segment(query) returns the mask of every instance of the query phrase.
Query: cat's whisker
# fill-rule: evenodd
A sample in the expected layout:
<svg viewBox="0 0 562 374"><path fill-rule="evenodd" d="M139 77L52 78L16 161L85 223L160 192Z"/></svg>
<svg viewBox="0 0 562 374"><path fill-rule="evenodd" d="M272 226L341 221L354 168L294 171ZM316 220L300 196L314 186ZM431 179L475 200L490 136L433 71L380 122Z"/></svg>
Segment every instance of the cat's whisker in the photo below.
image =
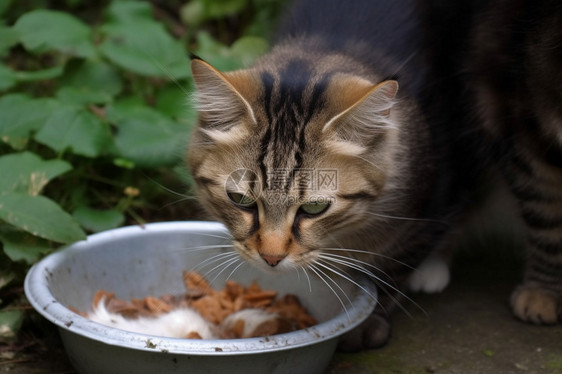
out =
<svg viewBox="0 0 562 374"><path fill-rule="evenodd" d="M324 259L333 259L334 262L342 261L342 263L349 264L353 264L359 267L363 267L364 266L369 267L379 272L385 276L397 286L390 275L378 267L370 263L350 257L333 254L327 253L322 253L318 256Z"/></svg>
<svg viewBox="0 0 562 374"><path fill-rule="evenodd" d="M182 198L174 201L168 202L170 203L165 204L158 209L162 210L169 207L173 205L179 204L185 202L185 201L196 200L196 198L194 197L184 197Z"/></svg>
<svg viewBox="0 0 562 374"><path fill-rule="evenodd" d="M357 253L375 256L383 258L394 262L406 267L407 268L413 270L415 270L415 268L408 264L389 256L374 252L363 250L354 249L348 248L322 247L321 250L328 251L339 251L346 252Z"/></svg>
<svg viewBox="0 0 562 374"><path fill-rule="evenodd" d="M198 232L199 233L194 233L194 235L217 238L227 240L232 240L232 236L226 232L222 235L208 233Z"/></svg>
<svg viewBox="0 0 562 374"><path fill-rule="evenodd" d="M399 302L385 287L381 287L377 288L380 289L399 307L403 310L403 312L411 318L413 318L411 315ZM338 275L354 284L357 284L353 280L351 276L347 275L347 273L344 273L348 276L344 276L336 272L334 272ZM369 293L366 293L377 302L379 300ZM383 310L383 311L387 312L383 305L379 303L378 304ZM397 290L391 286L388 287L392 289L393 289L399 293L401 292ZM380 278L374 277L375 283L376 285L376 281ZM364 272L360 269L356 269L358 270L362 272ZM414 303L415 304L416 303L412 301L412 303ZM367 274L369 277L371 276Z"/></svg>
<svg viewBox="0 0 562 374"><path fill-rule="evenodd" d="M308 268L314 273L316 274L319 279L321 279L337 298L342 306L342 307L349 319L349 312L345 304L334 288L332 287L324 277L328 278L332 282L337 285L331 278L319 269L317 269L314 265L310 264L307 264Z"/></svg>
<svg viewBox="0 0 562 374"><path fill-rule="evenodd" d="M299 268L302 269L303 272L308 283L309 292L312 293L312 286L309 274L308 273L305 266L300 266L298 267L297 268L297 274Z"/></svg>
<svg viewBox="0 0 562 374"><path fill-rule="evenodd" d="M335 267L329 266L329 262L325 260L316 261L316 264L348 281L356 286L364 292L371 298L376 301L377 299L370 291L358 282L354 280L351 276L342 270Z"/></svg>
<svg viewBox="0 0 562 374"><path fill-rule="evenodd" d="M423 218L404 217L387 215L373 212L365 212L368 214L377 217L385 219L392 219L408 221L427 222L437 223L449 226L450 224L444 221L435 219Z"/></svg>
<svg viewBox="0 0 562 374"><path fill-rule="evenodd" d="M373 279L376 284L382 284L378 288L385 292L389 298L391 298L394 302L408 317L413 318L410 312L409 313L398 300L386 289L387 287L401 296L420 310L423 314L427 316L427 312L417 303L398 288L397 286L393 285L377 276L375 274L359 265L352 262L341 259L337 259L328 257L322 257L322 255L318 255L324 263L328 262L332 262L335 264L339 264L350 268L356 270ZM357 284L351 277L343 277L352 283Z"/></svg>
<svg viewBox="0 0 562 374"><path fill-rule="evenodd" d="M390 75L390 79L395 76L402 71L403 68L420 52L418 51L414 51L394 70L393 74Z"/></svg>
<svg viewBox="0 0 562 374"><path fill-rule="evenodd" d="M300 276L299 267L296 267L295 269L297 274L297 278L300 283L301 278Z"/></svg>
<svg viewBox="0 0 562 374"><path fill-rule="evenodd" d="M154 179L149 176L145 173L143 173L144 177L151 181L153 183L160 188L174 195L184 198L191 199L195 200L197 198L194 196L188 195L175 191L170 188L163 185Z"/></svg>
<svg viewBox="0 0 562 374"><path fill-rule="evenodd" d="M230 273L227 277L225 281L228 281L239 268L247 264L247 262L242 260Z"/></svg>
<svg viewBox="0 0 562 374"><path fill-rule="evenodd" d="M358 155L355 155L353 156L361 160L374 167L375 169L380 170L381 170L381 168L373 162L368 160L365 158Z"/></svg>
<svg viewBox="0 0 562 374"><path fill-rule="evenodd" d="M191 247L183 248L178 248L176 251L194 252L207 250L210 249L232 248L234 248L234 246L230 244L225 244L223 245L208 245Z"/></svg>
<svg viewBox="0 0 562 374"><path fill-rule="evenodd" d="M221 253L210 257L206 259L193 268L192 271L198 271L219 261L223 261L224 260L233 258L233 257L237 256L237 253L233 252L228 252L226 253Z"/></svg>
<svg viewBox="0 0 562 374"><path fill-rule="evenodd" d="M153 56L149 54L144 51L142 51L148 59L150 59L161 71L165 73L168 77L177 87L181 89L183 93L187 96L191 96L191 92L186 88L182 86L178 80L174 75L166 66L162 64Z"/></svg>
<svg viewBox="0 0 562 374"><path fill-rule="evenodd" d="M342 265L358 271L362 273L376 282L382 283L382 284L399 293L401 293L399 289L395 286L383 280L370 271L357 264L350 262L344 260L331 258L322 256L318 256L322 259L318 262L324 261L326 263L333 262L331 263ZM351 279L351 276L346 272L345 274Z"/></svg>
<svg viewBox="0 0 562 374"><path fill-rule="evenodd" d="M222 270L221 270L213 277L209 283L210 284L211 284L225 271L231 266L240 261L242 261L243 260L239 257L234 257L236 258L229 259L218 265L204 274L204 278L205 278L215 270L223 266Z"/></svg>

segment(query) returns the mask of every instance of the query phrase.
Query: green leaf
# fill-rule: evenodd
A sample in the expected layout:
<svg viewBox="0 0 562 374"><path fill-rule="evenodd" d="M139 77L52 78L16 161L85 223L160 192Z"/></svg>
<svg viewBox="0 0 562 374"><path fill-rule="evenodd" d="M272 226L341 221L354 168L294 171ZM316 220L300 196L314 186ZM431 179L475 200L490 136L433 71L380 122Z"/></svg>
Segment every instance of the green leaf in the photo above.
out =
<svg viewBox="0 0 562 374"><path fill-rule="evenodd" d="M98 157L107 147L111 140L108 126L92 113L88 110L82 107L67 105L60 105L48 118L44 125L35 136L35 140L50 147L54 150L61 153L69 148L73 153L89 157Z"/></svg>
<svg viewBox="0 0 562 374"><path fill-rule="evenodd" d="M19 330L23 322L24 315L22 311L16 310L10 310L6 311L0 311L0 342L8 342L16 340Z"/></svg>
<svg viewBox="0 0 562 374"><path fill-rule="evenodd" d="M19 33L21 42L27 50L36 53L41 53L54 50L73 56L86 57L92 57L95 53L94 47L91 41L92 35L90 27L75 17L67 13L57 11L42 9L37 9L29 12L20 17L14 25L15 30Z"/></svg>
<svg viewBox="0 0 562 374"><path fill-rule="evenodd" d="M19 82L38 81L42 81L55 78L63 74L63 66L56 66L52 68L45 69L34 71L15 71L4 65L0 65L0 90L5 90L13 86Z"/></svg>
<svg viewBox="0 0 562 374"><path fill-rule="evenodd" d="M192 174L188 169L185 164L178 164L172 168L172 170L175 176L185 185L186 189L186 190L190 190L191 188L195 186L195 181Z"/></svg>
<svg viewBox="0 0 562 374"><path fill-rule="evenodd" d="M4 26L0 26L0 56L4 55L15 45L19 42L19 36L16 30L12 28ZM4 3L1 0L0 3Z"/></svg>
<svg viewBox="0 0 562 374"><path fill-rule="evenodd" d="M4 65L0 64L0 90L6 90L10 88L16 84L16 79L14 75L14 72L8 67Z"/></svg>
<svg viewBox="0 0 562 374"><path fill-rule="evenodd" d="M238 69L243 67L239 57L233 56L229 48L216 40L206 31L201 31L197 33L196 39L198 46L196 53L197 55L202 57L220 71L228 71Z"/></svg>
<svg viewBox="0 0 562 374"><path fill-rule="evenodd" d="M211 20L220 19L240 13L248 6L248 0L223 0L219 1L215 0L193 0L188 3L180 10L182 19L189 24L193 23L198 24L207 20Z"/></svg>
<svg viewBox="0 0 562 374"><path fill-rule="evenodd" d="M95 209L85 206L80 206L72 213L74 218L86 229L94 232L98 232L115 228L123 224L125 220L124 214L114 209L104 210Z"/></svg>
<svg viewBox="0 0 562 374"><path fill-rule="evenodd" d="M182 23L193 29L194 29L206 20L206 16L205 12L204 5L201 1L196 1L194 0L187 3L180 8L180 16Z"/></svg>
<svg viewBox="0 0 562 374"><path fill-rule="evenodd" d="M150 3L146 2L132 1L113 1L107 10L107 15L110 22L122 23L133 22L140 20L152 20L152 11Z"/></svg>
<svg viewBox="0 0 562 374"><path fill-rule="evenodd" d="M223 0L219 1L213 0L200 0L205 4L204 8L208 18L211 19L217 19L222 18L233 15L242 12L246 6L247 8L248 0Z"/></svg>
<svg viewBox="0 0 562 374"><path fill-rule="evenodd" d="M34 235L53 241L67 244L83 239L86 237L83 231L73 218L55 203L51 200L43 196L31 196L27 194L14 192L2 195L0 195L0 219L10 224L26 231Z"/></svg>
<svg viewBox="0 0 562 374"><path fill-rule="evenodd" d="M13 71L14 77L18 82L39 81L47 80L56 78L62 75L64 70L62 65L40 70L32 71Z"/></svg>
<svg viewBox="0 0 562 374"><path fill-rule="evenodd" d="M0 16L4 15L4 14L9 8L10 7L13 0L4 0L0 1Z"/></svg>
<svg viewBox="0 0 562 374"><path fill-rule="evenodd" d="M251 65L254 61L254 60L262 55L267 51L268 47L268 43L264 38L260 37L251 36L247 36L239 39L233 43L230 49L231 55L241 61L242 65L247 66Z"/></svg>
<svg viewBox="0 0 562 374"><path fill-rule="evenodd" d="M156 111L151 108L144 105L144 101L140 97L132 96L123 99L107 107L106 113L106 117L110 122L117 123L130 119L154 121L165 120L169 118L164 115Z"/></svg>
<svg viewBox="0 0 562 374"><path fill-rule="evenodd" d="M0 178L0 194L4 194L12 192L24 192L30 195L38 195L46 184L52 179L72 169L70 164L62 160L54 160L44 161L38 156L30 152L23 152L21 153L4 155L0 157L0 174L3 178Z"/></svg>
<svg viewBox="0 0 562 374"><path fill-rule="evenodd" d="M13 232L0 234L0 240L3 245L3 251L13 262L22 261L30 265L38 261L44 254L49 253L52 249L48 242L43 239L33 236L21 231L11 231Z"/></svg>
<svg viewBox="0 0 562 374"><path fill-rule="evenodd" d="M57 97L62 101L68 103L109 103L122 89L122 80L120 74L115 68L108 64L100 61L85 60L78 63L72 63L67 67L67 71L61 81L62 87L57 93Z"/></svg>
<svg viewBox="0 0 562 374"><path fill-rule="evenodd" d="M182 119L188 117L193 118L193 109L189 104L189 100L187 92L191 92L191 88L186 81L181 81L183 82L169 84L160 90L157 94L155 108L160 112L168 116L168 117ZM182 86L178 88L178 84Z"/></svg>
<svg viewBox="0 0 562 374"><path fill-rule="evenodd" d="M107 113L108 119L115 122L118 130L115 139L115 145L120 157L130 160L139 166L152 167L171 165L177 162L181 156L180 150L187 144L189 126L175 122L157 111L146 107L122 106L116 106L109 109Z"/></svg>
<svg viewBox="0 0 562 374"><path fill-rule="evenodd" d="M114 165L124 169L128 169L131 170L135 168L135 164L133 161L118 157L113 160L113 163Z"/></svg>
<svg viewBox="0 0 562 374"><path fill-rule="evenodd" d="M163 25L146 16L144 8L137 3L124 2L114 4L110 9L110 21L100 28L105 38L100 47L101 53L113 63L125 69L144 76L169 77L180 79L189 76L189 64L184 47L167 32Z"/></svg>
<svg viewBox="0 0 562 374"><path fill-rule="evenodd" d="M17 150L22 150L26 145L32 131L36 131L40 129L52 111L56 106L56 102L51 99L34 99L22 94L8 94L0 98L0 138L3 142L8 144L13 148Z"/></svg>
<svg viewBox="0 0 562 374"><path fill-rule="evenodd" d="M0 269L0 289L4 287L10 283L10 282L16 278L16 274L14 272L6 270L7 269ZM4 261L5 264L9 261Z"/></svg>
<svg viewBox="0 0 562 374"><path fill-rule="evenodd" d="M66 87L66 86L59 89L56 94L57 99L64 103L71 104L81 105L90 104L104 104L112 101L112 96L106 93L98 91L91 91L87 89L81 89L73 87Z"/></svg>

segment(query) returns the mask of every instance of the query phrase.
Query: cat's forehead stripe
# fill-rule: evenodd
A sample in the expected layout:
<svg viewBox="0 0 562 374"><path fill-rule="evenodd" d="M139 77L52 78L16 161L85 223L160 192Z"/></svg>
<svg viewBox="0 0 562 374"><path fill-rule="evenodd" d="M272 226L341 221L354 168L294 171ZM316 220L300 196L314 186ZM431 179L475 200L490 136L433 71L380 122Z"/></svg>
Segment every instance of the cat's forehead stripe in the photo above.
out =
<svg viewBox="0 0 562 374"><path fill-rule="evenodd" d="M321 100L331 78L331 74L316 75L309 63L298 58L287 62L282 69L276 72L265 71L261 73L261 79L263 86L263 105L267 120L267 128L261 141L260 156L258 160L263 180L267 182L267 171L282 168L288 170L301 168L303 160L303 154L306 148L305 135L306 126L310 121L315 112L322 107ZM288 180L287 187L291 184Z"/></svg>

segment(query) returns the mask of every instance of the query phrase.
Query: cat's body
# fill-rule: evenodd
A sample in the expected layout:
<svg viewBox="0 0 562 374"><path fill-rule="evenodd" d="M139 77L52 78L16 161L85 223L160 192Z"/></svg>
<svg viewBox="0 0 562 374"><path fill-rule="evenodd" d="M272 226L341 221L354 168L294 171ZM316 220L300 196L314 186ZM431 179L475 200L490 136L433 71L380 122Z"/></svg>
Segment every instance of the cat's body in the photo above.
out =
<svg viewBox="0 0 562 374"><path fill-rule="evenodd" d="M318 1L298 1L279 29L274 48L250 69L222 74L197 58L191 64L198 91L199 127L193 134L189 152L189 162L203 203L216 218L224 222L233 235L235 246L242 256L259 267L275 271L298 269L323 277L334 276L337 282L347 282L344 272L361 269L380 286L380 306L369 322L345 341L348 349L380 345L387 339L390 329L385 317L393 304L412 267L417 267L432 251L446 244L446 235L469 198L468 194L483 166L484 138L493 138L481 125L479 115L487 115L486 102L479 105L475 77L486 77L484 73L469 69L472 60L478 60L478 53L468 54L473 43L480 43L472 36L477 28L471 26L487 6L486 2L448 2L405 0ZM555 246L554 255L560 256L560 248ZM560 296L554 291L556 307ZM560 267L554 275L560 280Z"/></svg>
<svg viewBox="0 0 562 374"><path fill-rule="evenodd" d="M553 324L562 320L562 3L552 0L530 1L520 0L515 2L501 0L483 6L477 16L480 21L473 27L465 66L469 80L470 103L478 115L478 124L483 127L494 150L501 169L519 204L519 208L527 230L527 258L523 283L512 295L511 300L514 313L521 319L537 323Z"/></svg>

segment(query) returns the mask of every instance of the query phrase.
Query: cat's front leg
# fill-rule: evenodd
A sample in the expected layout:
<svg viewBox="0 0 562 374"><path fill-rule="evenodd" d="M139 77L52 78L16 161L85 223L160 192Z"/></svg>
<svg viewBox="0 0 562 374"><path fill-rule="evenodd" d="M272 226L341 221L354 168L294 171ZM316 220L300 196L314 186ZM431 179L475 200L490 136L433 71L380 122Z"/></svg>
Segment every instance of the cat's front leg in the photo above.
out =
<svg viewBox="0 0 562 374"><path fill-rule="evenodd" d="M340 339L338 349L345 352L355 352L367 349L379 348L387 344L390 339L392 332L391 312L401 299L400 293L393 290L388 289L383 292L379 292L378 303L373 313L361 324L353 330L343 335Z"/></svg>
<svg viewBox="0 0 562 374"><path fill-rule="evenodd" d="M558 154L562 149L552 146L550 152L556 151L558 158L538 151L533 156L528 148L513 154L506 174L511 184L512 189L519 202L520 209L527 229L527 241L526 245L527 257L523 283L515 289L511 296L511 304L514 315L523 321L539 324L554 324L562 321L562 171L557 161L562 158L562 153Z"/></svg>
<svg viewBox="0 0 562 374"><path fill-rule="evenodd" d="M377 348L385 345L390 339L392 329L391 325L390 316L377 305L375 312L370 316L360 325L353 330L343 335L340 339L338 349L345 352L355 352L366 349Z"/></svg>
<svg viewBox="0 0 562 374"><path fill-rule="evenodd" d="M562 321L562 237L553 242L552 236L548 235L549 230L537 229L537 222L531 224L530 218L525 218L528 228L527 259L524 280L522 284L515 288L511 296L511 305L514 315L524 321L539 324L555 324Z"/></svg>
<svg viewBox="0 0 562 374"><path fill-rule="evenodd" d="M514 314L521 320L538 324L554 324L562 320L562 305L560 296L555 293L540 286L530 283L524 283L514 290L511 297L511 304Z"/></svg>

